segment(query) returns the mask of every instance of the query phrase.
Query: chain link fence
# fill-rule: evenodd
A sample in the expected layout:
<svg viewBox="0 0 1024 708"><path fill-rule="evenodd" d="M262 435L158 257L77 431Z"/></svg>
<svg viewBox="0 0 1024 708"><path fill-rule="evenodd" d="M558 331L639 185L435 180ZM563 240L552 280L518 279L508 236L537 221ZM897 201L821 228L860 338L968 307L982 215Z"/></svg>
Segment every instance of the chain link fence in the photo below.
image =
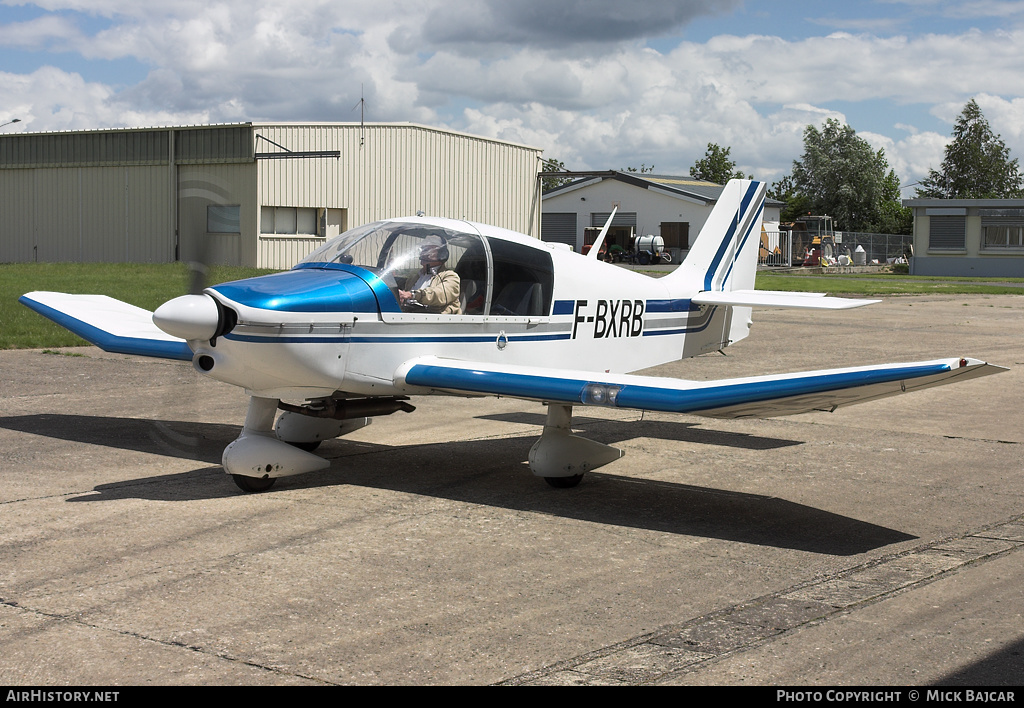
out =
<svg viewBox="0 0 1024 708"><path fill-rule="evenodd" d="M842 243L837 245L841 254L849 250L852 255L860 245L866 253L866 263L871 264L876 261L880 264L890 263L897 259L911 256L913 244L913 235L902 235L850 232L842 232Z"/></svg>
<svg viewBox="0 0 1024 708"><path fill-rule="evenodd" d="M885 264L912 254L913 236L856 232L836 232L835 256L849 255L853 263L857 263L857 247L863 248L865 264ZM782 232L762 232L759 256L759 265L770 267L790 267L802 265L807 248L811 247L809 235L804 232L780 231Z"/></svg>

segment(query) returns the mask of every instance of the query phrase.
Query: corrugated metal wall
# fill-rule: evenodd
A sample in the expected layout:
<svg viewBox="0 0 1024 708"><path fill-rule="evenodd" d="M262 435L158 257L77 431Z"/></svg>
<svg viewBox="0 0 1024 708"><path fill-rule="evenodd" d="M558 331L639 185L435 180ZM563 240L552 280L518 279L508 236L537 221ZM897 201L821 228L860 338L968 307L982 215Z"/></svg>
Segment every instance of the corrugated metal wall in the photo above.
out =
<svg viewBox="0 0 1024 708"><path fill-rule="evenodd" d="M175 162L179 164L252 163L254 156L253 134L249 125L243 126L223 126L176 130L175 138Z"/></svg>
<svg viewBox="0 0 1024 708"><path fill-rule="evenodd" d="M252 162L254 150L251 125L247 124L237 125L115 130L17 134L0 136L0 168L110 166L168 164L173 140L176 164Z"/></svg>
<svg viewBox="0 0 1024 708"><path fill-rule="evenodd" d="M169 150L168 129L158 130L127 130L4 135L0 143L0 164L4 167L117 166L127 164L159 164L168 162Z"/></svg>
<svg viewBox="0 0 1024 708"><path fill-rule="evenodd" d="M257 261L257 245L256 240L258 207L255 201L256 177L253 165L249 164L206 164L182 165L178 167L178 184L179 222L181 250L180 259L184 261L197 260L214 264L235 265L255 265ZM240 206L240 233L207 233L208 207L212 205Z"/></svg>
<svg viewBox="0 0 1024 708"><path fill-rule="evenodd" d="M176 193L183 169L191 192L182 203L192 229L194 211L202 210L201 231L182 231L182 251L194 246L206 230L205 205L242 202L236 191L243 190L251 213L255 190L252 128L247 125L10 135L0 136L0 262L58 261L77 262L173 262L179 251L174 229L177 218ZM242 262L241 236L215 241L211 257L224 262ZM227 176L194 175L190 164L212 163L211 170L229 171ZM226 196L208 185L231 185ZM255 244L250 245L248 257L255 262ZM196 197L194 185L201 184ZM250 230L256 225L249 219Z"/></svg>
<svg viewBox="0 0 1024 708"><path fill-rule="evenodd" d="M371 221L423 211L428 214L479 221L539 236L538 149L410 124L245 124L239 125L0 136L0 262L57 261L162 262L202 258L218 263L287 268L321 244L325 235ZM331 209L332 225L316 237L259 233L262 206ZM239 234L207 233L207 210L210 205L239 207ZM256 159L256 152L283 152L275 143L293 152L338 151L341 157L291 157L287 159Z"/></svg>
<svg viewBox="0 0 1024 708"><path fill-rule="evenodd" d="M259 240L259 247L258 262L260 267L286 269L292 266L324 243L324 239L295 237L261 236Z"/></svg>
<svg viewBox="0 0 1024 708"><path fill-rule="evenodd" d="M340 158L257 159L259 206L327 208L345 210L348 228L390 217L410 215L420 210L432 215L481 221L539 237L538 149L410 124L255 125L257 152L282 152L279 145L293 152L340 151ZM316 239L260 235L259 266L285 269L323 242Z"/></svg>
<svg viewBox="0 0 1024 708"><path fill-rule="evenodd" d="M0 170L0 201L3 217L0 221L0 262L168 262L174 258L173 194L167 166L121 166L117 167L86 167L51 169Z"/></svg>

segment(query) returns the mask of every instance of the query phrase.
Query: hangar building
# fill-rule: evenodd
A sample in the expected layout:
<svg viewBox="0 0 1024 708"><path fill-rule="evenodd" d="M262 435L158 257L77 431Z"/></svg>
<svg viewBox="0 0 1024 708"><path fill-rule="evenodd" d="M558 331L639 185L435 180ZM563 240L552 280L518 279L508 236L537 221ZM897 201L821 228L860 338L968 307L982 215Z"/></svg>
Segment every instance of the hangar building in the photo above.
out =
<svg viewBox="0 0 1024 708"><path fill-rule="evenodd" d="M593 234L603 227L615 204L619 207L606 240L609 245L614 244L627 248L632 235L654 235L663 237L666 249L671 251L674 262L680 262L707 219L724 188L720 185L683 176L662 176L616 171L591 173L578 180L547 191L543 196L542 240L569 244L578 252L593 240ZM767 230L773 222L777 231L782 203L766 198L763 220Z"/></svg>
<svg viewBox="0 0 1024 708"><path fill-rule="evenodd" d="M418 212L489 223L532 235L540 235L539 172L541 149L413 124L246 123L221 125L0 135L0 262L169 262L201 258L210 263L286 269L330 237L366 222Z"/></svg>

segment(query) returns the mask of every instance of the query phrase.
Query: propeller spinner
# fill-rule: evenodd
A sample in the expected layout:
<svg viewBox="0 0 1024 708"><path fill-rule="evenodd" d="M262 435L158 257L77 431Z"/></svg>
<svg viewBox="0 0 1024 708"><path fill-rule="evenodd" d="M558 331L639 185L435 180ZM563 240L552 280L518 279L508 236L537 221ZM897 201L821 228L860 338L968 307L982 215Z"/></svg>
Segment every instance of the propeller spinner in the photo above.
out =
<svg viewBox="0 0 1024 708"><path fill-rule="evenodd" d="M210 340L216 336L222 322L222 315L217 303L211 296L204 294L190 294L177 297L161 305L153 314L153 323L167 334L186 340Z"/></svg>

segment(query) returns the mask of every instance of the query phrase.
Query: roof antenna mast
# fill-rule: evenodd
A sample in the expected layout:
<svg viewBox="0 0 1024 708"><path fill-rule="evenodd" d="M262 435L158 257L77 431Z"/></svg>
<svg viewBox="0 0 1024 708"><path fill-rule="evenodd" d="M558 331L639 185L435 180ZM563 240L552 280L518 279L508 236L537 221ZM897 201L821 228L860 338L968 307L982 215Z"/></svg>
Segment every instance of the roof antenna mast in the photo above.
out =
<svg viewBox="0 0 1024 708"><path fill-rule="evenodd" d="M364 116L365 102L363 90L363 85L361 82L361 96L359 102L351 109L354 110L358 106L360 110L360 124L361 128L360 135L360 148L364 145L365 140L364 133L365 129Z"/></svg>

